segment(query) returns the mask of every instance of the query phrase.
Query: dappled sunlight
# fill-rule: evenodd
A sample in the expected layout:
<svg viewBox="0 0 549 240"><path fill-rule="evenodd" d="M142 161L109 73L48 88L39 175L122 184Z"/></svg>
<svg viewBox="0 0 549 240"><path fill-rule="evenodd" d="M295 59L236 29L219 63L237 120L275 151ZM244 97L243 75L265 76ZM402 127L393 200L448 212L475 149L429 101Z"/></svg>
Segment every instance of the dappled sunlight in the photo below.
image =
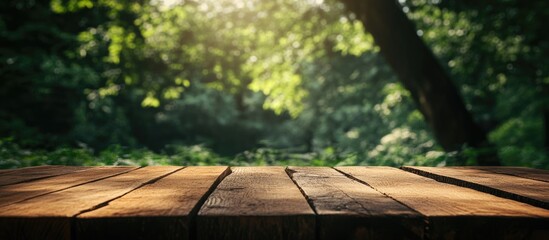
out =
<svg viewBox="0 0 549 240"><path fill-rule="evenodd" d="M102 180L86 184L76 188L70 188L60 191L54 192L38 198L34 198L15 204L4 206L0 208L4 216L19 216L22 214L31 214L36 216L55 217L72 217L84 210L93 208L116 197L121 196L127 192L137 188L156 178L159 178L180 169L182 167L158 167L153 166L145 168L141 168L131 172ZM35 208L36 203L40 205L40 208Z"/></svg>
<svg viewBox="0 0 549 240"><path fill-rule="evenodd" d="M56 191L58 191L101 179L124 173L136 169L132 167L119 167L115 168L111 167L107 168L98 167L94 168L89 168L82 171L78 171L58 176L53 175L46 178L33 181L29 183L25 182L0 187L0 207L33 198ZM21 173L17 175L21 180ZM2 176L4 180L6 176Z"/></svg>
<svg viewBox="0 0 549 240"><path fill-rule="evenodd" d="M385 194L390 197L397 199L402 203L429 217L434 216L522 216L526 213L530 216L549 216L549 211L526 204L488 194L472 189L444 183L395 168L384 168L384 169L372 167L368 168L339 167L338 169L363 181L375 189ZM434 171L443 171L450 176L460 172L454 172L449 168L433 168ZM514 178L513 180L521 181L521 179Z"/></svg>
<svg viewBox="0 0 549 240"><path fill-rule="evenodd" d="M434 166L502 164L548 168L549 162L545 144L547 79L546 40L540 37L544 33L543 10L549 3L540 0L517 5L518 0L488 3L484 5L425 0L408 0L384 2L348 0L144 0L54 0L37 2L30 0L7 0L3 3L0 33L3 37L0 60L0 169L45 164L81 165L285 165L425 165Z"/></svg>

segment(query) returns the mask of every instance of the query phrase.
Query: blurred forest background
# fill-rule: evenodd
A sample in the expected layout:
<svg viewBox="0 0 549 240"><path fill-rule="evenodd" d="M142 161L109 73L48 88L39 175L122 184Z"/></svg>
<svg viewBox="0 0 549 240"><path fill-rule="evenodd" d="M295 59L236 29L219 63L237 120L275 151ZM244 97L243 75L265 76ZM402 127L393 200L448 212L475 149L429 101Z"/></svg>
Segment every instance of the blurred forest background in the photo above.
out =
<svg viewBox="0 0 549 240"><path fill-rule="evenodd" d="M317 0L1 0L0 5L0 169L45 164L90 165L152 165L157 164L202 165L224 164L237 165L427 165L433 166L479 164L478 159L486 153L497 156L501 164L549 168L549 39L547 25L549 18L549 1L521 0L468 1L448 0L402 0L391 2L413 23L415 34L432 52L463 99L464 107L488 141L481 146L463 145L447 148L439 140L448 134L434 132L402 78L387 61L377 40L363 24L358 8L351 8L353 1ZM400 29L387 26L388 33L399 33ZM401 52L403 58L415 57Z"/></svg>

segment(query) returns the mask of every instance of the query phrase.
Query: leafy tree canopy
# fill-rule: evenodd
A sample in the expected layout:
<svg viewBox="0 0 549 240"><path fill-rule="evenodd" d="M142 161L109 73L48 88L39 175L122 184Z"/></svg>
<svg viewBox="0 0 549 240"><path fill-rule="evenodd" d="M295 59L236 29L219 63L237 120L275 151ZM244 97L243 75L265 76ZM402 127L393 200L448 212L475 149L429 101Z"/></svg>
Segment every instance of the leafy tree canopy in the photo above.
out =
<svg viewBox="0 0 549 240"><path fill-rule="evenodd" d="M342 2L334 0L188 0L7 0L0 3L0 133L6 160L0 160L0 166L9 167L39 164L38 154L60 159L61 153L74 154L88 160L70 164L118 163L135 149L137 158L163 158L162 163L183 164L215 163L214 157L224 164L341 164L388 165L415 164L430 165L475 164L480 150L464 146L458 152L444 152L434 139L432 133L409 93L383 58L372 36ZM547 126L549 93L549 38L543 26L549 15L549 4L545 1L490 1L485 4L467 1L400 0L400 6L417 28L417 33L432 51L453 80L475 120L485 130L504 164L548 168L549 161L544 130ZM131 164L156 164L153 160L136 161ZM174 160L178 154L195 160Z"/></svg>

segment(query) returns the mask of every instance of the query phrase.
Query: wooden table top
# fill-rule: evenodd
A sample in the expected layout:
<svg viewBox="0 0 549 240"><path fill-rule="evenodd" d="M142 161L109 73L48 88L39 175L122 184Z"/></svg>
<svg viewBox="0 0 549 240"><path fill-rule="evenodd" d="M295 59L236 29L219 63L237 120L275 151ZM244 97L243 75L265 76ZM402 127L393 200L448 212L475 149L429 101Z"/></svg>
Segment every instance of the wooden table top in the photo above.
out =
<svg viewBox="0 0 549 240"><path fill-rule="evenodd" d="M233 167L219 166L197 167L164 166L134 167L92 167L41 166L20 169L0 171L0 239L503 239L549 239L549 171L516 167L361 167Z"/></svg>

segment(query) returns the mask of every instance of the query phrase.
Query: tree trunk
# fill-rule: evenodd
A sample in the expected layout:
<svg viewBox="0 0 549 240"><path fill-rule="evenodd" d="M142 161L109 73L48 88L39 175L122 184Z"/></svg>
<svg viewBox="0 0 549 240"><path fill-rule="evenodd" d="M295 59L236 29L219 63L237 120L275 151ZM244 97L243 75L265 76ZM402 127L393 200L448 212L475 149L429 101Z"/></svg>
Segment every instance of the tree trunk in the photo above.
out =
<svg viewBox="0 0 549 240"><path fill-rule="evenodd" d="M382 54L396 73L403 84L410 92L419 109L432 129L439 144L447 151L459 150L464 145L477 148L485 148L478 158L478 165L499 165L499 160L493 150L487 151L490 147L487 141L486 134L474 121L471 115L465 106L458 90L430 50L416 33L415 27L402 10L400 5L395 0L341 0L350 11L354 13L372 35L379 46Z"/></svg>

